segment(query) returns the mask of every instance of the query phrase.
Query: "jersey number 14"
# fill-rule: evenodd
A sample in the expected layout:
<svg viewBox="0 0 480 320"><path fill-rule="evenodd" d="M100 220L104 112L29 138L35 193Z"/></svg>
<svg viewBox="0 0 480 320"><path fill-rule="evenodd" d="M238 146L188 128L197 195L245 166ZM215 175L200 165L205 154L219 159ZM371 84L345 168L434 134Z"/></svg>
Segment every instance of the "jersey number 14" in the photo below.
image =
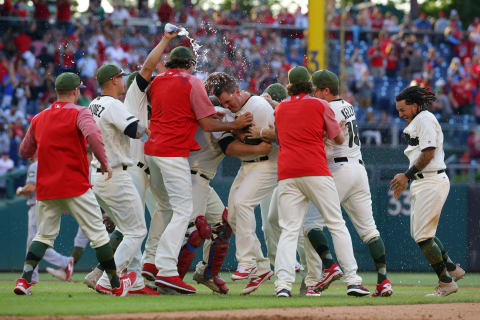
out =
<svg viewBox="0 0 480 320"><path fill-rule="evenodd" d="M353 120L346 123L346 126L348 130L349 136L349 147L352 148L353 146L353 144L356 144L358 146L360 146L360 141L359 137L357 121L355 120Z"/></svg>

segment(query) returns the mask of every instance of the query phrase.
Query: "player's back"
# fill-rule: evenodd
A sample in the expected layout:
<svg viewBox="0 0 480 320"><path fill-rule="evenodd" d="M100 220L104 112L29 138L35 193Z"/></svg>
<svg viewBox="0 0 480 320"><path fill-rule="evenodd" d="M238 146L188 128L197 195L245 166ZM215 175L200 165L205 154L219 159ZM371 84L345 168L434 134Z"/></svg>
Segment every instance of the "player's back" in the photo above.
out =
<svg viewBox="0 0 480 320"><path fill-rule="evenodd" d="M77 196L85 192L90 186L88 179L88 164L86 154L86 141L81 132L77 126L77 117L82 107L70 103L62 102L55 102L51 106L40 113L32 120L32 127L34 132L38 150L37 189L37 200L44 200Z"/></svg>
<svg viewBox="0 0 480 320"><path fill-rule="evenodd" d="M339 145L331 140L326 140L326 152L328 161L331 162L335 158L346 157L348 158L361 159L362 157L360 148L361 144L358 129L357 121L353 106L344 100L342 99L336 99L329 102L329 104L335 115L336 120L340 124L341 121L346 121L345 126L348 130L348 134L345 138L344 144Z"/></svg>
<svg viewBox="0 0 480 320"><path fill-rule="evenodd" d="M125 107L122 102L110 96L98 96L90 103L89 107L94 119L101 131L107 157L111 168L123 165L132 166L133 162L130 158L130 138L124 134L126 128L131 122L138 121L136 117L127 112ZM100 164L94 156L92 163L95 168L100 168Z"/></svg>

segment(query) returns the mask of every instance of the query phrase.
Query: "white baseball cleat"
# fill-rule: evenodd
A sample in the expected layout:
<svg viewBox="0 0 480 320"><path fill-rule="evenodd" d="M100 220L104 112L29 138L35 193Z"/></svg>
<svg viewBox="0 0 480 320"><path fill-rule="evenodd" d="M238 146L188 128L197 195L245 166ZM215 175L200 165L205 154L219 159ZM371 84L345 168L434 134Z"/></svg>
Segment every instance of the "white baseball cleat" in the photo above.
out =
<svg viewBox="0 0 480 320"><path fill-rule="evenodd" d="M447 283L439 281L437 286L432 294L427 294L426 296L432 297L436 297L447 296L458 291L458 286L455 281L452 280L450 283Z"/></svg>
<svg viewBox="0 0 480 320"><path fill-rule="evenodd" d="M84 279L83 283L87 285L90 288L94 290L96 289L96 285L103 273L103 271L96 267L89 273L88 273Z"/></svg>
<svg viewBox="0 0 480 320"><path fill-rule="evenodd" d="M73 256L65 269L60 269L62 268L56 269L48 267L46 269L47 273L56 278L63 281L70 281L73 275L74 267L74 261Z"/></svg>

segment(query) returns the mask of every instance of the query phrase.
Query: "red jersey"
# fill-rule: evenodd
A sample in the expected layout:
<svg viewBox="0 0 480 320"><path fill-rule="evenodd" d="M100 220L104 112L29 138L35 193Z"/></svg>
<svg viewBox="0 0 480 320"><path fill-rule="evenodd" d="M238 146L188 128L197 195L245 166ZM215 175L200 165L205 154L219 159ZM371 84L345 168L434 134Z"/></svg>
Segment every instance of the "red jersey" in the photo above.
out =
<svg viewBox="0 0 480 320"><path fill-rule="evenodd" d="M20 153L23 158L30 158L38 151L38 165L36 189L36 200L44 200L75 197L84 194L91 186L89 182L89 164L87 158L87 140L90 145L95 156L99 155L103 168L108 166L100 130L96 124L88 108L79 106L66 102L55 102L49 107L35 116L20 147Z"/></svg>
<svg viewBox="0 0 480 320"><path fill-rule="evenodd" d="M149 90L152 108L152 113L149 128L151 132L150 138L145 144L144 150L146 155L165 157L188 157L190 152L200 150L199 146L194 139L199 120L215 114L216 112L208 97L202 81L198 78L180 69L169 69L154 79Z"/></svg>
<svg viewBox="0 0 480 320"><path fill-rule="evenodd" d="M278 167L278 180L307 176L331 176L328 166L325 149L324 137L325 131L329 139L335 138L341 131L336 119L333 111L325 100L318 99L305 94L299 94L286 99L279 104L275 109L275 122L279 144Z"/></svg>
<svg viewBox="0 0 480 320"><path fill-rule="evenodd" d="M70 7L71 5L69 1L70 0L65 0L65 1L58 4L57 5L57 21L63 21L67 22L70 21L71 17L71 11Z"/></svg>

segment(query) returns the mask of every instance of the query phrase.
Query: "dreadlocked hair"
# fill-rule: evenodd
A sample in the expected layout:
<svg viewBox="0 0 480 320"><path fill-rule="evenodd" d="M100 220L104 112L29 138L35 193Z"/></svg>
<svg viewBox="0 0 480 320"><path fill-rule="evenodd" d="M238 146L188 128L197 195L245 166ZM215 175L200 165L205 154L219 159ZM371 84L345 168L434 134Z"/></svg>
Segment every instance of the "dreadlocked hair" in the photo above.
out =
<svg viewBox="0 0 480 320"><path fill-rule="evenodd" d="M210 74L204 82L205 87L208 94L210 95L212 94L218 97L224 92L232 94L238 86L236 80L231 76L223 72L215 72Z"/></svg>
<svg viewBox="0 0 480 320"><path fill-rule="evenodd" d="M427 89L417 86L413 86L406 88L399 93L396 97L396 102L404 100L407 105L415 103L418 105L418 112L425 110L432 105L433 102L437 100L434 93Z"/></svg>

